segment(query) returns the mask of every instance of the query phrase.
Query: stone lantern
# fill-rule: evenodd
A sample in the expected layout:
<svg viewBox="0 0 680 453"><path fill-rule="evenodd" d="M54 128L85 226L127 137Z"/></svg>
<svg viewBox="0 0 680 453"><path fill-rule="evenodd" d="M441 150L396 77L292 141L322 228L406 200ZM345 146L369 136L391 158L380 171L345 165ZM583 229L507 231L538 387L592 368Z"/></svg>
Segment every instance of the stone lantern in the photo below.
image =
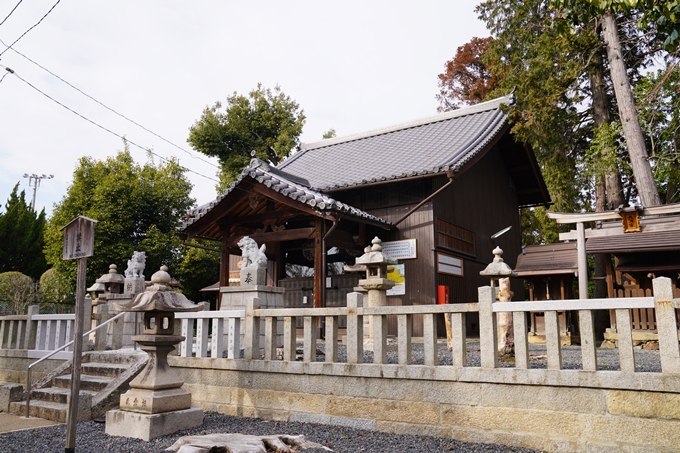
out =
<svg viewBox="0 0 680 453"><path fill-rule="evenodd" d="M498 287L498 280L507 277L515 277L516 273L512 269L502 258L503 250L497 246L493 251L494 257L493 261L482 271L480 271L480 276L486 276L490 278L492 287Z"/></svg>
<svg viewBox="0 0 680 453"><path fill-rule="evenodd" d="M494 257L493 261L482 271L480 271L480 275L489 277L491 280L491 286L497 288L496 296L499 302L510 302L513 294L510 288L510 284L509 277L514 277L517 275L502 258L503 251L497 246L493 251ZM513 320L511 312L501 312L497 314L497 350L502 357L507 357L514 356L514 343Z"/></svg>
<svg viewBox="0 0 680 453"><path fill-rule="evenodd" d="M97 305L97 300L101 294L122 294L125 280L123 276L117 273L117 266L114 264L110 264L108 273L97 279L93 285L86 290L95 294L94 305Z"/></svg>
<svg viewBox="0 0 680 453"><path fill-rule="evenodd" d="M395 282L387 278L387 273L388 265L398 264L396 260L382 252L382 241L376 236L372 241L372 246L366 248L366 253L356 259L356 265L363 265L366 269L366 278L359 280L358 285L367 292L365 307L381 307L387 305L387 297L386 292L394 286ZM365 340L372 340L373 330L373 321L372 317L364 317L364 333L365 343L364 348L368 350L372 350L372 343Z"/></svg>
<svg viewBox="0 0 680 453"><path fill-rule="evenodd" d="M386 306L386 291L392 288L395 284L395 282L387 278L387 266L397 264L397 260L390 257L382 252L382 241L376 236L372 241L372 245L366 253L356 259L356 264L366 266L366 278L359 280L359 286L368 291L367 300L367 306L371 307Z"/></svg>
<svg viewBox="0 0 680 453"><path fill-rule="evenodd" d="M203 412L198 408L191 408L191 394L182 388L183 382L167 362L167 356L185 337L174 334L174 312L200 311L201 307L189 301L184 295L174 292L169 285L171 278L165 265L151 277L152 285L143 292L136 295L129 303L115 305L120 311L143 312L143 334L132 337L149 356L147 364L137 377L130 382L130 390L120 396L120 410L107 411L106 422L106 433L111 435L140 438L145 440L201 425L203 421Z"/></svg>

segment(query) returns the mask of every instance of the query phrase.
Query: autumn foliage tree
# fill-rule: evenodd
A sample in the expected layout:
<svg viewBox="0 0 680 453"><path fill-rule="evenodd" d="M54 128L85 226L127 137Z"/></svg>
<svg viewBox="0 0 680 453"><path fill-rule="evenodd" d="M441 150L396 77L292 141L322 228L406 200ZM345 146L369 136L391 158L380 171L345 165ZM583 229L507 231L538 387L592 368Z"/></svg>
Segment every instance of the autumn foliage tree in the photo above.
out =
<svg viewBox="0 0 680 453"><path fill-rule="evenodd" d="M454 58L445 63L445 72L438 75L440 92L435 97L440 103L438 111L447 111L457 109L463 106L475 104L483 101L489 92L496 88L497 77L490 72L482 58L486 52L492 39L491 37L483 38L473 37L469 42L457 48Z"/></svg>

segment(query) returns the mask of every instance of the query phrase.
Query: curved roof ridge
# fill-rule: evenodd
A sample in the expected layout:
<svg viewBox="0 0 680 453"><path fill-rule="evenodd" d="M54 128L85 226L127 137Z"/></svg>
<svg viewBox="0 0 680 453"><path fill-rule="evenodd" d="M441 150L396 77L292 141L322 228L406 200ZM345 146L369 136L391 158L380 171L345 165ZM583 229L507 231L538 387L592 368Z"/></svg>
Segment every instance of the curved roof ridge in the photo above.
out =
<svg viewBox="0 0 680 453"><path fill-rule="evenodd" d="M477 104L471 106L410 121L404 122L389 126L340 137L313 142L301 144L300 151L279 165L278 168L284 168L290 161L294 160L304 152L304 151L324 147L375 136L443 121L487 111L497 109L503 104L510 106L515 102L514 94L511 94Z"/></svg>

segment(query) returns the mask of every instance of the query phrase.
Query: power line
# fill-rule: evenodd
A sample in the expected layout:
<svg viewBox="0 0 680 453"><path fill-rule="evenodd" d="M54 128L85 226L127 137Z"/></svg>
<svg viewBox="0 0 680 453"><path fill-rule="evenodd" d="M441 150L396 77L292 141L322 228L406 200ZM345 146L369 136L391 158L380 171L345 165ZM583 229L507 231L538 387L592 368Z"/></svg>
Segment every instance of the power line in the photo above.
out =
<svg viewBox="0 0 680 453"><path fill-rule="evenodd" d="M41 23L43 19L45 19L60 2L62 0L57 0L57 1L50 9L37 23L32 26L21 35L11 44L4 50L0 53L0 57L15 44L34 28Z"/></svg>
<svg viewBox="0 0 680 453"><path fill-rule="evenodd" d="M9 13L0 23L0 26L8 19L22 2L24 0L19 0L19 1Z"/></svg>
<svg viewBox="0 0 680 453"><path fill-rule="evenodd" d="M23 82L41 94L62 107L83 119L105 131L117 137L122 139L136 147L153 155L166 162L170 162L172 161L150 150L103 126L79 113L55 99L50 96L24 79L9 68L2 65L0 67L3 67ZM202 174L180 165L181 168L186 171L219 183L219 181L211 177Z"/></svg>
<svg viewBox="0 0 680 453"><path fill-rule="evenodd" d="M169 144L174 147L188 154L191 158L200 160L218 169L221 168L220 167L209 161L193 154L189 151L163 137L124 115L109 107L72 84L30 58L13 48L11 50L48 73L85 96L113 113L121 117ZM8 47L1 38L0 43L7 47Z"/></svg>

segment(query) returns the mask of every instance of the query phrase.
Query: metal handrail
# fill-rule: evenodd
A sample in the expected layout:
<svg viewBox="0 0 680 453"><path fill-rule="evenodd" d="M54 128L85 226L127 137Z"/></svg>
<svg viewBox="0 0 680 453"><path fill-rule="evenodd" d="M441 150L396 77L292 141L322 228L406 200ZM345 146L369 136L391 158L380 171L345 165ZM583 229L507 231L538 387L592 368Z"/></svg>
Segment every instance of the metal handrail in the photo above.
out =
<svg viewBox="0 0 680 453"><path fill-rule="evenodd" d="M31 381L31 368L41 362L51 357L57 353L65 349L74 343L76 339L74 339L55 350L51 352L47 355L28 365L27 370L27 387L26 414L26 418L30 418ZM127 312L122 312L102 323L93 329L87 332L82 335L83 338L89 335L99 329L116 320L125 314Z"/></svg>

